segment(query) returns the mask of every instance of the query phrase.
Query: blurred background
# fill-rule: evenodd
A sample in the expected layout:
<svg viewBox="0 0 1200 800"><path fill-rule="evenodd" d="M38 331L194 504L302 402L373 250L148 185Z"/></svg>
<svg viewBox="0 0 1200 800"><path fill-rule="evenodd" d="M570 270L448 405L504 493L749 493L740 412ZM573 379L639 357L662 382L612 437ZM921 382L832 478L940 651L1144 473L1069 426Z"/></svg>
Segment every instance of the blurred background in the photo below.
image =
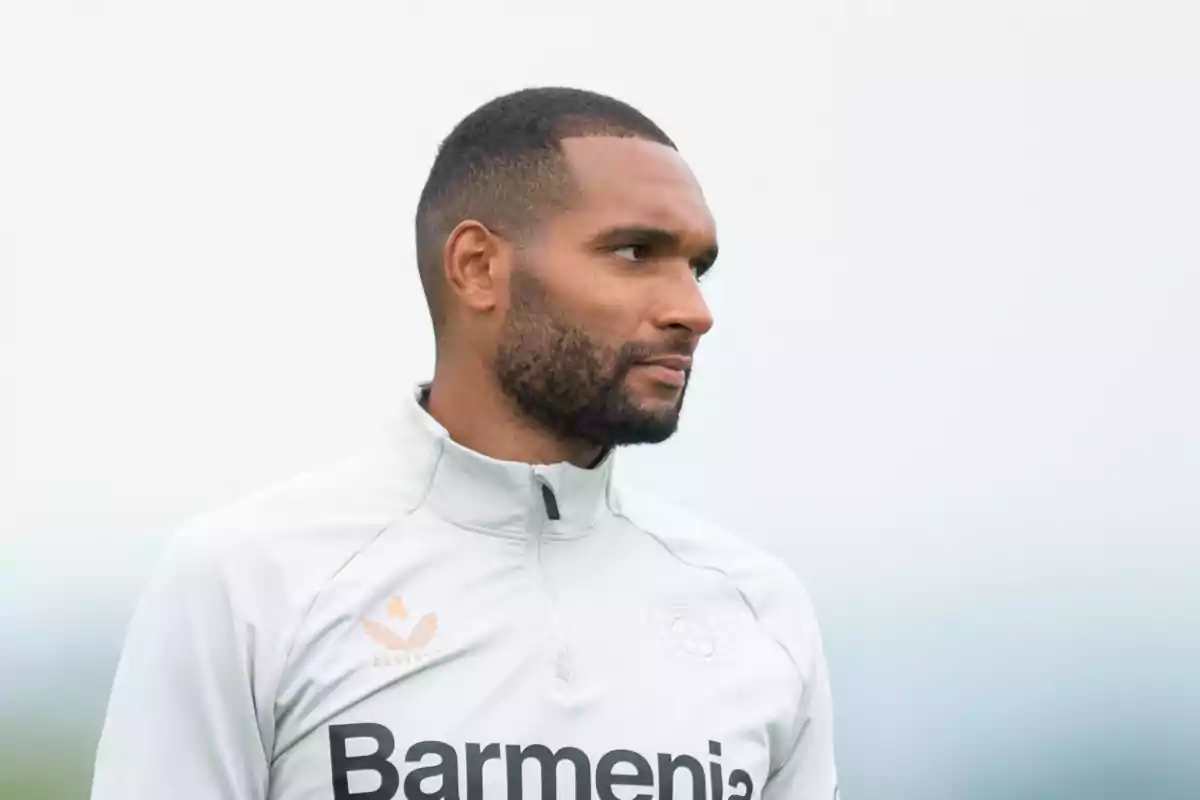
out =
<svg viewBox="0 0 1200 800"><path fill-rule="evenodd" d="M527 85L571 84L614 94L642 108L674 137L704 184L720 226L723 256L706 289L718 323L701 351L681 434L664 446L629 451L628 469L787 559L809 588L822 618L832 672L843 797L937 800L1008 798L1200 798L1200 163L1200 12L1192 2L883 0L809 3L525 2L18 0L5 4L4 221L0 295L0 798L82 799L125 623L165 540L189 517L356 448L389 421L401 396L432 369L432 344L413 261L412 212L438 142L463 114L494 95Z"/></svg>

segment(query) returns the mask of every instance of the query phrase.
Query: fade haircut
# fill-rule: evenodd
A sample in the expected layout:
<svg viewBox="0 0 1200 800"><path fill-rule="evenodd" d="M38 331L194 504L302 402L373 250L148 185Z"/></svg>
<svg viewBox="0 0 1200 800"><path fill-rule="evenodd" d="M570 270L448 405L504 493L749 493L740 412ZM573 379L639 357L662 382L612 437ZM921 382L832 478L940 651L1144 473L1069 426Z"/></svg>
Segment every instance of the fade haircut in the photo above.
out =
<svg viewBox="0 0 1200 800"><path fill-rule="evenodd" d="M627 103L592 91L561 87L528 88L492 99L465 117L441 144L419 200L416 217L416 239L419 273L436 334L443 325L443 251L448 236L462 220L476 220L518 245L544 218L569 203L574 184L560 144L563 138L605 136L642 138L677 149L673 141L651 120Z"/></svg>

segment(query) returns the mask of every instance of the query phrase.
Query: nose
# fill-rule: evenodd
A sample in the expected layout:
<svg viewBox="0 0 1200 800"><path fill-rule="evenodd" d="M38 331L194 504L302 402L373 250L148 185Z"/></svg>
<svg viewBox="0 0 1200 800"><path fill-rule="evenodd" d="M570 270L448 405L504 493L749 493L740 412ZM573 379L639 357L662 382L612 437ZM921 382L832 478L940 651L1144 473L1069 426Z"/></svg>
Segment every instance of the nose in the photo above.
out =
<svg viewBox="0 0 1200 800"><path fill-rule="evenodd" d="M672 269L668 280L664 285L661 301L655 317L656 326L663 329L685 329L697 339L708 333L714 325L713 316L704 298L697 280L690 265L683 263L680 269Z"/></svg>

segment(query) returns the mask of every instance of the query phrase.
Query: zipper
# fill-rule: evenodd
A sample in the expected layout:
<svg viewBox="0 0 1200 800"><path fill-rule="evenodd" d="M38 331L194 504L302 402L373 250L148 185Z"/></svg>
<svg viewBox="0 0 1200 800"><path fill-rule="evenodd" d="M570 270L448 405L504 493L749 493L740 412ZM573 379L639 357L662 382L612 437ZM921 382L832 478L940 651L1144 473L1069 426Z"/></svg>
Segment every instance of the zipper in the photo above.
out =
<svg viewBox="0 0 1200 800"><path fill-rule="evenodd" d="M540 476L534 475L535 490L540 494L542 502L542 514L537 515L532 526L536 558L535 563L545 598L550 602L549 592L542 571L542 544L546 526L548 522L560 519L560 513L556 498L549 484Z"/></svg>
<svg viewBox="0 0 1200 800"><path fill-rule="evenodd" d="M549 618L553 650L553 668L556 679L564 683L569 683L571 675L569 652L562 625L551 591L545 576L542 552L545 530L549 522L561 519L561 512L553 490L548 483L540 476L535 475L535 489L540 493L543 513L539 515L533 531L534 541L534 568L537 574L539 590Z"/></svg>

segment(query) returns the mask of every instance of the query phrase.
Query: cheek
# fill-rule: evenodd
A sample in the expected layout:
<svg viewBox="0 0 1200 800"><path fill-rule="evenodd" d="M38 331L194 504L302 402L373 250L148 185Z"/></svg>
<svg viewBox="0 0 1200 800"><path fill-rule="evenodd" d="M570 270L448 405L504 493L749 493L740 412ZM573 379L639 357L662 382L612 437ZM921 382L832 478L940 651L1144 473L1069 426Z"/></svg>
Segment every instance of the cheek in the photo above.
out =
<svg viewBox="0 0 1200 800"><path fill-rule="evenodd" d="M614 276L610 270L592 268L573 288L571 300L577 324L585 326L599 338L613 344L621 344L637 338L646 317L645 300L637 290L639 282L626 276Z"/></svg>
<svg viewBox="0 0 1200 800"><path fill-rule="evenodd" d="M598 343L619 347L631 341L645 338L645 321L650 319L646 291L648 284L632 272L637 266L615 263L611 257L571 251L574 246L556 242L536 253L529 264L534 281L541 286L547 302L565 324L582 330Z"/></svg>
<svg viewBox="0 0 1200 800"><path fill-rule="evenodd" d="M631 325L636 325L637 313L627 293L615 282L598 274L585 263L570 266L552 282L545 282L546 298L556 316L568 326L580 329L598 341L608 343L624 340Z"/></svg>

